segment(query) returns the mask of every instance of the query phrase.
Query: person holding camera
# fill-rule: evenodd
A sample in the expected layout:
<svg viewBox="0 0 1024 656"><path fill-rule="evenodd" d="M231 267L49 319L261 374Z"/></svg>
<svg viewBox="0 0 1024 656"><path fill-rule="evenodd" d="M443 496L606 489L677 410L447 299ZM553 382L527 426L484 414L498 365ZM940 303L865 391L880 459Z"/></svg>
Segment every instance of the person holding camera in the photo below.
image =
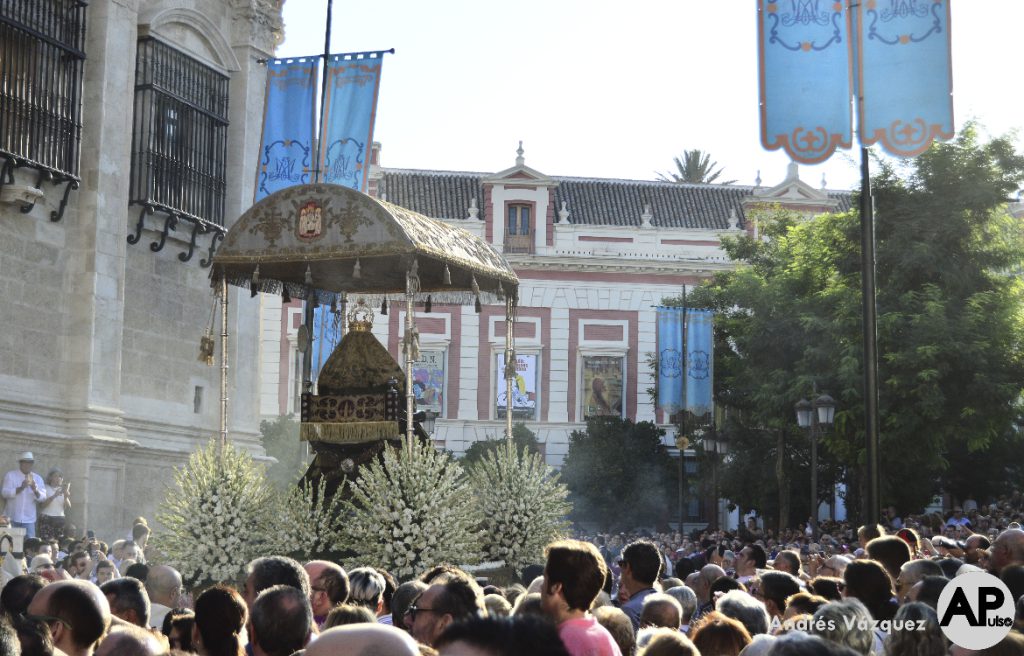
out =
<svg viewBox="0 0 1024 656"><path fill-rule="evenodd" d="M41 538L48 540L54 539L61 540L65 534L66 511L71 505L70 492L70 483L64 480L62 471L56 467L51 469L47 476L45 484L45 496L39 503L38 531Z"/></svg>
<svg viewBox="0 0 1024 656"><path fill-rule="evenodd" d="M36 537L37 504L42 501L45 495L45 487L43 479L37 474L31 471L34 465L34 457L32 452L28 451L21 454L19 458L19 469L10 471L5 474L2 484L2 495L6 501L6 509L4 514L9 517L12 527L26 529L26 537Z"/></svg>

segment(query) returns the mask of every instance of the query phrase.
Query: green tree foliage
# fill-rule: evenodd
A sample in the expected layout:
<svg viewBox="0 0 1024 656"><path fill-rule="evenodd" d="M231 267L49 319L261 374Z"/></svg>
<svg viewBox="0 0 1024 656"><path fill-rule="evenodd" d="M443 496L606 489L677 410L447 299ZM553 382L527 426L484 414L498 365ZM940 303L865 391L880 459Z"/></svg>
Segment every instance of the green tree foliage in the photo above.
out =
<svg viewBox="0 0 1024 656"><path fill-rule="evenodd" d="M971 126L952 142L936 145L901 172L884 164L873 180L876 203L877 285L882 500L909 512L920 508L942 487L958 492L996 490L1010 482L1003 455L1021 447L1014 423L1020 418L1024 359L1022 346L1024 231L1006 212L1005 201L1024 179L1024 160L1004 137L982 144ZM728 408L736 437L745 450L757 444L752 435L763 435L753 463L737 452L721 480L733 482L723 491L757 508L756 493L738 483L773 478L776 445L783 444L788 475L795 477L807 438L795 426L793 402L812 393L812 385L836 397L839 407L834 430L824 436L821 455L845 466L844 477L854 495L862 488L865 458L862 384L861 295L859 218L856 212L821 216L805 222L775 209L757 217L763 240L745 236L724 240L724 249L741 264L692 294L689 303L716 309L716 400ZM973 472L950 466L952 456L972 458Z"/></svg>
<svg viewBox="0 0 1024 656"><path fill-rule="evenodd" d="M479 507L483 530L482 557L484 561L502 561L518 573L527 564L543 562L545 545L568 533L567 517L571 507L566 501L568 491L556 472L546 465L542 456L525 446L520 448L505 441L496 448L489 449L475 462L469 466L469 476L474 498Z"/></svg>
<svg viewBox="0 0 1024 656"><path fill-rule="evenodd" d="M467 449L460 460L464 467L469 468L484 458L487 454L497 452L505 443L505 437L476 441ZM512 429L513 443L517 450L526 449L531 454L541 454L540 445L534 433L526 427L525 423L516 423Z"/></svg>
<svg viewBox="0 0 1024 656"><path fill-rule="evenodd" d="M282 415L273 420L265 420L260 422L260 429L263 446L268 456L275 458L278 461L267 468L267 478L277 489L288 490L296 484L304 472L307 464L306 453L306 446L299 438L300 423L291 415Z"/></svg>
<svg viewBox="0 0 1024 656"><path fill-rule="evenodd" d="M595 417L587 420L586 432L574 431L570 437L569 449L561 470L562 478L569 488L574 520L595 522L603 529L624 529L647 525L662 525L671 518L677 482L676 465L660 441L665 432L649 422L634 422L613 417Z"/></svg>
<svg viewBox="0 0 1024 656"><path fill-rule="evenodd" d="M677 170L658 174L658 179L665 182L707 184L716 181L721 175L724 169L718 166L717 162L711 160L711 155L698 149L684 150L683 157L677 157L673 158ZM737 180L728 180L719 184L733 184Z"/></svg>

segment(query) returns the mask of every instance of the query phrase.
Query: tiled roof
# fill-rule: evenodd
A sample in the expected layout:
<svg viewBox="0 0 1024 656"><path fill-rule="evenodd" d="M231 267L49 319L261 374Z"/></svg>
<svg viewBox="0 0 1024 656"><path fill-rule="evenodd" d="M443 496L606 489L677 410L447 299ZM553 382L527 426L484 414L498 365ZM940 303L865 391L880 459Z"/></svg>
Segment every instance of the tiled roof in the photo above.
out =
<svg viewBox="0 0 1024 656"><path fill-rule="evenodd" d="M597 225L639 226L646 204L651 206L652 226L661 227L716 229L727 229L729 215L734 209L738 219L743 220L741 200L753 193L754 187L744 186L580 178L556 178L560 183L556 190L556 208L560 209L563 201L570 212L570 222Z"/></svg>
<svg viewBox="0 0 1024 656"><path fill-rule="evenodd" d="M681 228L728 229L728 217L734 210L742 225L744 218L742 200L754 194L756 187L736 185L695 184L649 181L552 176L558 184L555 190L555 209L560 211L563 201L570 213L569 222L596 225L639 226L646 205L650 204L653 226ZM392 169L382 169L383 177L377 189L388 201L434 218L465 219L472 199L476 198L483 217L483 180L491 175L485 173ZM847 192L829 192L829 197L840 201L840 210L849 209L851 195Z"/></svg>

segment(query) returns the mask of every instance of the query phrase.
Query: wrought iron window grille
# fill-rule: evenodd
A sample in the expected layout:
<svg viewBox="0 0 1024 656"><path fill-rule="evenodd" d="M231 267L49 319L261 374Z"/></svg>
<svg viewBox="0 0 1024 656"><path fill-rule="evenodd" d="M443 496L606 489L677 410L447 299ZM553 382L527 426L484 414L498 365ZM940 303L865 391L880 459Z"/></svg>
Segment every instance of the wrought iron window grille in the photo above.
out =
<svg viewBox="0 0 1024 656"><path fill-rule="evenodd" d="M78 188L81 135L81 102L84 59L86 0L0 0L0 168L0 187L15 183L15 170L28 167L37 171L36 188L41 188L44 182L65 186L58 209L49 214L52 221L60 221L67 206L70 190ZM20 208L24 214L33 210L36 200L25 200Z"/></svg>
<svg viewBox="0 0 1024 656"><path fill-rule="evenodd" d="M159 237L149 245L153 253L163 250L170 232L177 230L182 221L190 225L188 250L177 255L183 263L192 260L199 235L211 234L208 256L199 262L204 268L210 265L215 248L224 235L229 77L151 35L138 41L129 205L142 206L134 232L126 237L129 244L138 244L148 216L158 213L163 216Z"/></svg>

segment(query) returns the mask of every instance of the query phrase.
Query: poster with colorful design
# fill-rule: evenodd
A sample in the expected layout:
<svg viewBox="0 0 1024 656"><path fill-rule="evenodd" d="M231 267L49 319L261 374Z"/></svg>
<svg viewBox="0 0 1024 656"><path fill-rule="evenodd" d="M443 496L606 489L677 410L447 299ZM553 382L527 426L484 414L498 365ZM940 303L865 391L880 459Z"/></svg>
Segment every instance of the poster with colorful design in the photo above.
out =
<svg viewBox="0 0 1024 656"><path fill-rule="evenodd" d="M624 375L622 356L585 356L582 360L582 385L581 394L583 402L583 417L606 416L623 416L622 392Z"/></svg>
<svg viewBox="0 0 1024 656"><path fill-rule="evenodd" d="M513 402L512 407L513 417L517 419L537 419L537 356L529 354L517 354L512 385ZM507 395L504 360L505 356L503 352L496 355L497 366L496 393L497 418L504 418L507 405Z"/></svg>
<svg viewBox="0 0 1024 656"><path fill-rule="evenodd" d="M415 397L417 411L428 410L439 416L443 416L444 398L445 364L445 350L423 350L418 361L413 364L413 389Z"/></svg>

